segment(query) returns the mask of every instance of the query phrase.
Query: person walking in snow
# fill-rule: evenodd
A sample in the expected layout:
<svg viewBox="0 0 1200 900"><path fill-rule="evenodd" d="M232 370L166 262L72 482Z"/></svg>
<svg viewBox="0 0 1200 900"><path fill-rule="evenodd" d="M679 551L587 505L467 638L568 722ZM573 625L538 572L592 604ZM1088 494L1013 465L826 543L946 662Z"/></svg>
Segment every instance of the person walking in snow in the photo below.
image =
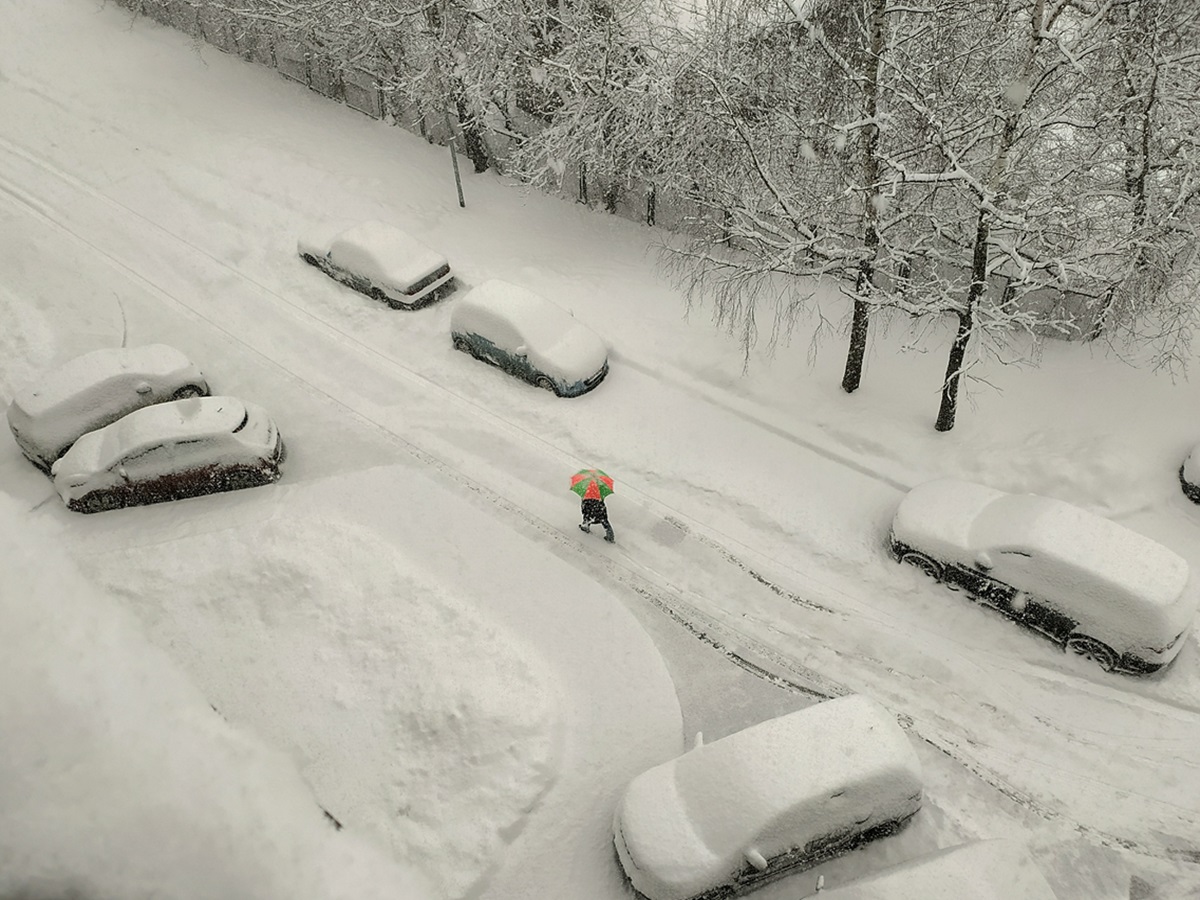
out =
<svg viewBox="0 0 1200 900"><path fill-rule="evenodd" d="M601 524L605 529L605 540L609 542L615 542L615 535L608 518L605 501L599 497L593 498L584 497L581 502L581 510L583 521L579 526L581 530L590 533L591 524Z"/></svg>
<svg viewBox="0 0 1200 900"><path fill-rule="evenodd" d="M590 533L591 525L598 524L605 528L605 540L611 543L615 541L614 532L609 522L604 498L613 492L613 479L599 469L584 469L572 476L570 488L581 497L581 510L583 521L579 526L580 530Z"/></svg>

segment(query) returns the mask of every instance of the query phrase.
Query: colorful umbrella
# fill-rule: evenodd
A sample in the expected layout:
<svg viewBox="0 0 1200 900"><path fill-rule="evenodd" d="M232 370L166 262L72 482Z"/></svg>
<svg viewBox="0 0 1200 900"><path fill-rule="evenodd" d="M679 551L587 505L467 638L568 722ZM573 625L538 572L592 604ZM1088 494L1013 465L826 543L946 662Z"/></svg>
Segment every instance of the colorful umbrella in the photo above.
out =
<svg viewBox="0 0 1200 900"><path fill-rule="evenodd" d="M613 479L602 471L597 469L583 469L571 477L570 489L585 499L603 499L614 492Z"/></svg>

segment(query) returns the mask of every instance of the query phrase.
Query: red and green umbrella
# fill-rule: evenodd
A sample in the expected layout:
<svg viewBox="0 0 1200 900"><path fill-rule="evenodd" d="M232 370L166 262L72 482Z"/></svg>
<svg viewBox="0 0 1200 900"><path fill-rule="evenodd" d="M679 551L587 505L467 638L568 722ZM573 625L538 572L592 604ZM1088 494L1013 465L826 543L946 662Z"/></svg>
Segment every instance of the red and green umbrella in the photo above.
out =
<svg viewBox="0 0 1200 900"><path fill-rule="evenodd" d="M600 469L582 469L571 477L570 489L585 499L603 499L614 492L613 479Z"/></svg>

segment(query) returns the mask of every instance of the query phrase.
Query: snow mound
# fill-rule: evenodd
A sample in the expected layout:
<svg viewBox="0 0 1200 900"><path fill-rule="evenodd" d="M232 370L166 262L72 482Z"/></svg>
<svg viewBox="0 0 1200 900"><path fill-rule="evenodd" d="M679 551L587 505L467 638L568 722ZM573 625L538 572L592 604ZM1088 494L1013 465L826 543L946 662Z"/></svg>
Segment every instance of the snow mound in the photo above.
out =
<svg viewBox="0 0 1200 900"><path fill-rule="evenodd" d="M7 567L0 602L0 632L5 635L5 652L0 655L0 722L4 722L4 751L0 756L0 897L120 897L124 900L222 900L233 897L286 900L385 900L423 900L434 897L425 880L347 832L334 829L289 759L226 724L164 654L147 643L136 623L61 558L48 566L46 548L56 536L37 532L9 495L0 493L0 553Z"/></svg>
<svg viewBox="0 0 1200 900"><path fill-rule="evenodd" d="M370 530L348 522L318 517L311 519L272 519L86 559L85 564L142 618L152 640L171 651L223 713L289 751L323 803L348 828L365 831L398 856L421 864L448 897L462 897L493 868L529 811L557 777L561 713L552 678L538 656L468 600L451 595L413 559L401 557ZM446 834L454 835L453 853L445 845Z"/></svg>
<svg viewBox="0 0 1200 900"><path fill-rule="evenodd" d="M1008 840L987 840L969 843L910 861L834 890L820 893L822 900L1056 900L1052 889L1020 843Z"/></svg>

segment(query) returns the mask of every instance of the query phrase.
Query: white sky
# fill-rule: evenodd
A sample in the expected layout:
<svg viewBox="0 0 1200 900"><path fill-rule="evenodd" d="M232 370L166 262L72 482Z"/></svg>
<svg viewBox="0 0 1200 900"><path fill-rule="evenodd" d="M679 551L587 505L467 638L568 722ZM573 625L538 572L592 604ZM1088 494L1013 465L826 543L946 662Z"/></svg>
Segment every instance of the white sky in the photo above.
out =
<svg viewBox="0 0 1200 900"><path fill-rule="evenodd" d="M165 694L147 677L109 684L79 678L89 654L65 654L36 586L4 576L0 632L31 637L0 662L0 723L27 709L17 679L54 669L94 704L123 704L104 739L139 749L176 740L159 709L218 707L235 735L285 755L316 800L347 826L289 836L317 860L354 841L346 872L386 871L390 858L421 868L444 897L625 897L608 836L613 799L632 775L677 753L698 729L711 739L813 700L732 666L711 641L796 685L827 693L868 692L911 726L928 784L925 807L905 834L761 891L762 900L794 899L825 873L828 885L977 837L1022 839L1062 900L1126 898L1132 875L1169 900L1200 893L1200 651L1194 634L1170 672L1144 680L1102 673L888 560L882 546L901 491L940 474L1051 494L1106 513L1200 563L1200 510L1181 497L1174 472L1199 433L1200 388L1131 368L1078 345L1049 345L1039 370L987 367L949 435L932 432L948 334L915 340L898 324L876 337L861 391L849 398L839 390L841 341L826 345L810 368L805 335L741 373L741 352L659 274L652 230L481 176L466 176L467 209L458 209L446 150L339 106L265 71L115 8L73 0L0 3L0 401L51 365L96 347L163 341L199 362L216 390L262 404L278 422L290 449L283 479L273 487L87 517L68 513L11 441L0 440L1 535L34 560L27 573L75 566L99 591L77 601L95 621L121 621L123 647L154 646L154 663L125 652L126 663L194 686ZM447 255L466 285L500 277L552 297L609 340L613 371L593 394L560 401L450 349L450 300L415 313L395 312L340 287L295 256L296 237L327 220L391 220ZM102 777L57 783L10 753L0 774L41 803L87 805L93 829L66 831L86 876L88 851L104 841L115 788ZM609 508L619 543L579 534L569 473L594 464L617 478ZM146 802L186 803L166 768L144 767ZM0 856L28 832L16 811L43 807L0 804ZM65 714L40 720L29 740L55 746L75 726ZM240 810L224 805L201 821L238 835ZM230 761L230 782L255 785L254 768ZM290 883L280 871L256 874L282 898ZM296 785L274 792L285 809L303 803ZM193 882L173 884L172 896L205 896ZM28 852L62 862L49 842Z"/></svg>

